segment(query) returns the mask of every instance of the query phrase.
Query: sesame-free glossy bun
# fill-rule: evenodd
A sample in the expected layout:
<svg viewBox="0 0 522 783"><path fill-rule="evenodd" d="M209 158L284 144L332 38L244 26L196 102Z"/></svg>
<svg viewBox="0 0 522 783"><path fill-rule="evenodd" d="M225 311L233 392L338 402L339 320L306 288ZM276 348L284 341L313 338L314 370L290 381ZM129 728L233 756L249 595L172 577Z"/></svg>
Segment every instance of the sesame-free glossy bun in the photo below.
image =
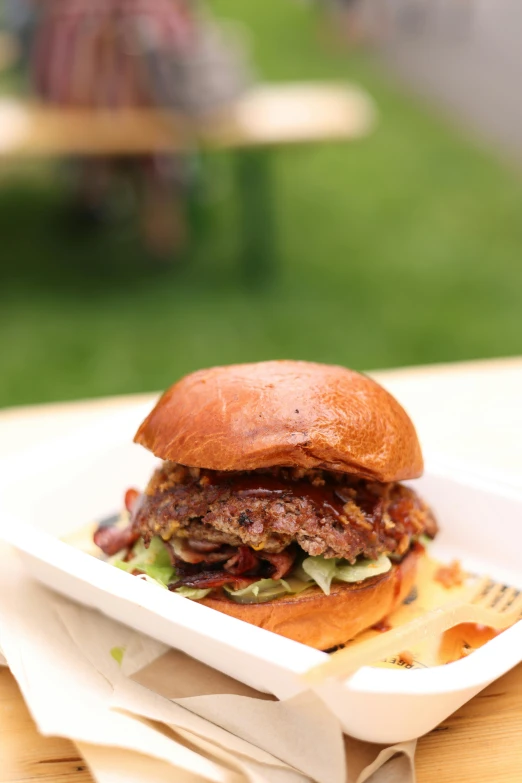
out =
<svg viewBox="0 0 522 783"><path fill-rule="evenodd" d="M134 440L152 451L157 457L190 466L222 471L239 471L276 466L315 468L345 472L381 482L390 482L418 477L423 471L422 454L414 426L400 404L384 389L370 378L342 367L295 361L273 361L260 363L217 367L196 372L183 378L166 391L138 430Z"/></svg>
<svg viewBox="0 0 522 783"><path fill-rule="evenodd" d="M391 570L384 574L356 583L333 583L329 597L317 586L302 593L259 604L237 604L222 593L212 594L198 602L224 613L320 650L327 650L346 642L358 634L384 619L399 606L410 593L415 583L419 559L422 563L422 553L412 550L399 564L393 565Z"/></svg>

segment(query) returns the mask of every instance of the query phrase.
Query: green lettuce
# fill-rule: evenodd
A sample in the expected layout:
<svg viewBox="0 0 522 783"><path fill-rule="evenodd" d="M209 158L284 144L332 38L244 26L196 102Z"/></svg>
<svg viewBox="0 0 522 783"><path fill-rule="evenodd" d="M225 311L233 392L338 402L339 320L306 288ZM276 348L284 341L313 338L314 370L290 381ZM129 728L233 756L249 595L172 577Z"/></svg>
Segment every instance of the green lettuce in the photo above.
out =
<svg viewBox="0 0 522 783"><path fill-rule="evenodd" d="M296 594L310 587L310 584L301 580L289 577L291 578L277 580L269 579L263 579L253 583L240 590L233 590L225 585L224 589L230 599L238 603L249 604L263 603L288 594Z"/></svg>
<svg viewBox="0 0 522 783"><path fill-rule="evenodd" d="M390 570L392 566L390 559L382 554L376 561L360 559L353 565L342 559L326 558L319 556L305 558L301 565L302 571L310 578L316 582L326 595L330 595L331 585L333 579L346 582L359 582L386 572Z"/></svg>
<svg viewBox="0 0 522 783"><path fill-rule="evenodd" d="M151 540L148 550L141 539L135 545L133 551L133 556L129 561L115 560L111 561L113 565L129 573L136 571L140 571L150 579L159 584L160 586L165 587L174 579L176 572L171 562L169 553L163 541L160 537L155 537Z"/></svg>
<svg viewBox="0 0 522 783"><path fill-rule="evenodd" d="M183 596L192 600L198 600L202 599L208 595L212 590L211 588L205 589L192 588L187 586L182 586L177 588L176 588L175 592Z"/></svg>
<svg viewBox="0 0 522 783"><path fill-rule="evenodd" d="M117 662L119 666L121 666L126 649L125 647L122 646L118 647L114 647L110 650L110 654L113 659Z"/></svg>
<svg viewBox="0 0 522 783"><path fill-rule="evenodd" d="M129 573L136 571L142 572L139 578L150 583L154 584L166 590L169 583L175 580L176 571L171 562L169 553L161 537L155 537L151 540L148 550L140 538L133 549L133 557L127 562L116 559L112 561L113 565ZM183 586L174 590L181 595L192 600L199 600L205 597L212 590L208 589L199 589Z"/></svg>

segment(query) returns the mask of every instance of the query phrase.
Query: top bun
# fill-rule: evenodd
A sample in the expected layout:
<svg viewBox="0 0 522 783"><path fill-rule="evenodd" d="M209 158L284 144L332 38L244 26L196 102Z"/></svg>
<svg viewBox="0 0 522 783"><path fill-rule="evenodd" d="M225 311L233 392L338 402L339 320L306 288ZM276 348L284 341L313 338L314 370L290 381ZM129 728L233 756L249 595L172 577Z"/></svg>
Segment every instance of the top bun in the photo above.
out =
<svg viewBox="0 0 522 783"><path fill-rule="evenodd" d="M380 482L390 482L418 477L423 471L423 460L415 428L403 408L388 392L370 378L342 367L297 361L272 361L260 363L217 367L196 372L183 378L166 391L139 428L134 440L152 451L157 457L189 466L222 471L239 471L276 466L315 468L344 472Z"/></svg>

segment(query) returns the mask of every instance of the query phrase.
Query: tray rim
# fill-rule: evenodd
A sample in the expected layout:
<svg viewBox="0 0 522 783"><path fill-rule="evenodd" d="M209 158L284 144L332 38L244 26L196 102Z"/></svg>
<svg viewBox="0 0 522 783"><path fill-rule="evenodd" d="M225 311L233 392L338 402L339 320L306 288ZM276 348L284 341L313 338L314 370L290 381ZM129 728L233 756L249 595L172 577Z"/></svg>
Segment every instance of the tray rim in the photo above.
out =
<svg viewBox="0 0 522 783"><path fill-rule="evenodd" d="M207 624L204 620L215 614L212 609L148 585L145 589L157 591L153 606L145 597L143 582L61 541L54 536L5 511L0 496L0 537L21 553L44 562L76 579L95 586L131 603L148 609L151 613L175 626L180 624L179 618L167 617L173 601L181 602L182 627L189 628L208 639L229 644L233 635L236 649L254 655L252 648L258 634L269 635L279 640L270 646L294 665L281 666L281 661L268 660L292 677L325 658L327 654L259 628L248 626L250 639L247 644L246 635L240 631L246 624L236 618L220 615L221 633L208 635L203 630ZM344 688L357 694L419 696L454 693L485 686L522 661L522 620L468 657L441 667L405 671L364 667L344 683ZM449 480L471 489L484 489L484 477L475 471L457 471L451 466L451 476L438 453L436 459L427 459L426 475ZM47 441L17 453L14 460L0 458L0 490L8 490L15 480L18 466L47 452ZM68 443L78 444L83 436L88 441L94 440L92 424L72 429L66 434L51 439L56 453L64 454ZM522 490L516 485L492 482L488 478L487 493L519 502L522 514ZM106 417L113 425L120 412L122 425L143 412L144 403L100 415L101 425ZM54 460L59 463L63 457Z"/></svg>

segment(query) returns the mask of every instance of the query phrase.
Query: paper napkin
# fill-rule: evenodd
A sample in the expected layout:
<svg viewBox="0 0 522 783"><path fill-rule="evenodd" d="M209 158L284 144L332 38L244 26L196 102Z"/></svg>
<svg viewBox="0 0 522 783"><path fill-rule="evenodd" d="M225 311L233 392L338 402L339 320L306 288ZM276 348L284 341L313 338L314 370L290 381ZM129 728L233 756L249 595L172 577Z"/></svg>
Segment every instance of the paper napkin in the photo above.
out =
<svg viewBox="0 0 522 783"><path fill-rule="evenodd" d="M13 552L4 547L0 553L4 565L0 573L0 645L41 733L66 737L77 743L98 783L161 783L168 780L193 782L202 780L229 783L306 783L313 780L319 783L414 783L414 742L386 748L344 737L336 719L314 693L304 693L287 701L277 701L96 612L68 601L30 580L18 564Z"/></svg>

